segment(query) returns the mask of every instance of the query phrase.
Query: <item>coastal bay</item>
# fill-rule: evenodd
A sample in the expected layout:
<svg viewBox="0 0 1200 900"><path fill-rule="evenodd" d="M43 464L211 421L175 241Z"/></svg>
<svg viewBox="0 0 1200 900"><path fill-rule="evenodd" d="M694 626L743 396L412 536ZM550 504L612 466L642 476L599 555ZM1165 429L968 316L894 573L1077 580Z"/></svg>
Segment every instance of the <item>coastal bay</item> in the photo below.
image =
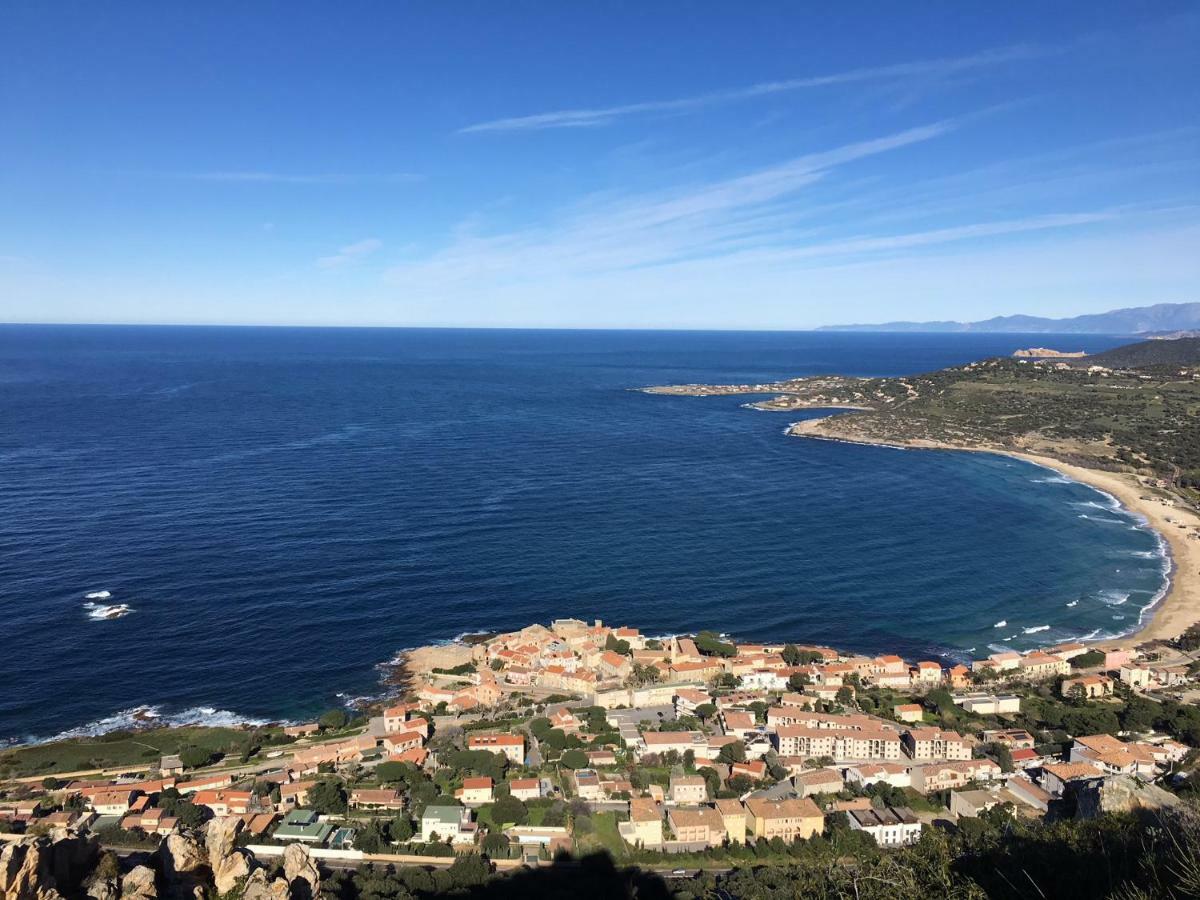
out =
<svg viewBox="0 0 1200 900"><path fill-rule="evenodd" d="M1115 498L1121 505L1144 519L1169 547L1170 569L1163 597L1139 616L1139 626L1117 640L1107 639L1096 643L1103 645L1113 645L1131 640L1174 639L1200 620L1200 541L1188 536L1200 532L1200 518L1193 509L1180 505L1166 492L1129 473L1110 472L1071 463L1049 456L1006 449L965 447L925 440L913 440L890 444L911 449L991 453L1019 459L1054 470L1075 481L1095 488ZM855 434L838 432L834 417L792 423L787 432L793 436L868 444L872 443Z"/></svg>
<svg viewBox="0 0 1200 900"><path fill-rule="evenodd" d="M0 437L5 516L0 521L0 570L7 611L22 622L22 640L10 650L9 692L0 698L0 740L115 731L146 719L193 724L292 720L389 691L387 661L399 651L478 631L504 630L554 614L636 620L655 634L683 631L700 622L756 640L780 634L863 652L960 659L993 643L1024 650L1039 641L1125 631L1162 582L1156 541L1124 515L1097 508L1090 489L1040 477L1041 469L983 454L906 454L781 438L787 418L742 409L745 396L665 397L631 393L630 387L658 382L771 383L785 373L855 371L871 378L954 365L1030 345L1026 337L763 334L464 332L29 327L0 329L0 351L11 377L0 410L9 426ZM86 649L84 667L47 667L42 649L65 641ZM132 611L116 619L94 618L86 595L105 591ZM1116 343L1105 337L1082 345L1096 351ZM983 515L992 533L971 528Z"/></svg>
<svg viewBox="0 0 1200 900"><path fill-rule="evenodd" d="M808 411L815 415L787 427L788 435L848 443L910 449L979 451L1025 460L1095 488L1150 527L1161 541L1167 567L1163 588L1141 607L1137 623L1118 637L1175 638L1200 619L1200 520L1194 483L1200 432L1195 409L1200 396L1200 341L1185 339L1167 342L1140 342L1093 355L1017 349L1010 358L993 358L918 375L887 378L824 375L753 384L686 384L644 388L649 394L697 397L773 394L744 405L762 411ZM1106 640L1110 637L1091 634L1086 639Z"/></svg>

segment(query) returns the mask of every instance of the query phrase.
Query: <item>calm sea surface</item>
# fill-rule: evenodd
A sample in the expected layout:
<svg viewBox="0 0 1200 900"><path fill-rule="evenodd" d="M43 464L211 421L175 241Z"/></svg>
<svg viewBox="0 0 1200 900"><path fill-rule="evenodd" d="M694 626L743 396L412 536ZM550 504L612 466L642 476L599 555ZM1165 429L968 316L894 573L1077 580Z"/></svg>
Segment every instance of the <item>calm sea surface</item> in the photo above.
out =
<svg viewBox="0 0 1200 900"><path fill-rule="evenodd" d="M0 738L53 735L69 729L117 727L142 703L175 720L298 717L380 689L378 666L401 649L475 630L517 627L559 616L600 617L662 633L710 626L746 638L823 642L857 650L957 657L1130 629L1164 582L1157 539L1102 494L1034 466L986 455L864 447L784 437L784 426L800 416L743 410L744 398L669 398L628 391L646 384L764 380L816 373L883 375L931 370L1035 344L1095 351L1124 341L1099 337L719 333L162 328L3 326L0 340ZM118 620L98 620L84 595L102 590L134 610Z"/></svg>

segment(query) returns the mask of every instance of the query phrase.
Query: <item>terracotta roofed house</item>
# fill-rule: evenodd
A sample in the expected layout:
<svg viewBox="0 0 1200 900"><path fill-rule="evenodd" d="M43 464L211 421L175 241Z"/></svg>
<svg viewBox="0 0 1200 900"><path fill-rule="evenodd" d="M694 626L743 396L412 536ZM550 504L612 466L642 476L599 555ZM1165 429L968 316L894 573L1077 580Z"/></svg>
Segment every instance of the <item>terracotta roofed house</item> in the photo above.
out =
<svg viewBox="0 0 1200 900"><path fill-rule="evenodd" d="M135 795L132 791L115 788L113 789L96 793L91 800L92 807L98 815L123 815L129 810Z"/></svg>
<svg viewBox="0 0 1200 900"><path fill-rule="evenodd" d="M511 796L522 801L529 800L539 799L541 795L541 783L539 778L526 778L524 779L514 779L508 783Z"/></svg>
<svg viewBox="0 0 1200 900"><path fill-rule="evenodd" d="M971 759L971 750L963 736L954 731L945 731L935 727L910 729L903 735L905 749L913 760L933 760L937 759L962 760Z"/></svg>
<svg viewBox="0 0 1200 900"><path fill-rule="evenodd" d="M403 797L398 790L391 789L356 789L351 791L349 799L349 805L354 808L363 809L373 809L396 810L402 809L404 805Z"/></svg>
<svg viewBox="0 0 1200 900"><path fill-rule="evenodd" d="M726 832L723 817L715 808L705 806L697 808L673 807L668 810L667 817L676 840L682 843L702 845L706 847L717 846L725 842Z"/></svg>
<svg viewBox="0 0 1200 900"><path fill-rule="evenodd" d="M919 839L922 825L910 809L903 807L890 807L878 808L870 807L862 810L851 810L847 812L852 830L861 830L870 835L882 847L895 847L913 844Z"/></svg>
<svg viewBox="0 0 1200 900"><path fill-rule="evenodd" d="M657 803L652 798L634 798L629 801L629 821L618 823L618 831L625 842L633 846L641 846L652 849L661 847L663 842L662 813Z"/></svg>
<svg viewBox="0 0 1200 900"><path fill-rule="evenodd" d="M671 800L677 803L701 803L707 800L707 784L703 776L671 775L669 790Z"/></svg>
<svg viewBox="0 0 1200 900"><path fill-rule="evenodd" d="M307 802L307 793L317 782L313 780L309 780L280 785L280 805L286 807L304 806Z"/></svg>
<svg viewBox="0 0 1200 900"><path fill-rule="evenodd" d="M772 838L777 836L789 842L799 838L806 839L822 832L824 825L824 815L810 798L792 799L775 801L755 798L750 798L745 803L750 829L755 838Z"/></svg>
<svg viewBox="0 0 1200 900"><path fill-rule="evenodd" d="M941 666L937 662L929 661L920 661L911 669L911 677L914 682L927 685L934 685L938 684L942 681L943 675Z"/></svg>
<svg viewBox="0 0 1200 900"><path fill-rule="evenodd" d="M493 783L492 778L485 776L465 778L463 782L463 787L455 792L455 797L460 800L466 806L486 804L493 801Z"/></svg>
<svg viewBox="0 0 1200 900"><path fill-rule="evenodd" d="M1019 662L1019 668L1025 677L1033 679L1040 679L1069 674L1071 670L1071 666L1068 660L1042 652L1034 651L1022 657Z"/></svg>
<svg viewBox="0 0 1200 900"><path fill-rule="evenodd" d="M250 806L253 799L252 793L247 791L229 791L225 790L211 791L196 791L192 798L192 802L198 806L203 806L211 810L214 816L219 817L247 814L250 810Z"/></svg>
<svg viewBox="0 0 1200 900"><path fill-rule="evenodd" d="M1094 699L1112 695L1114 691L1114 684L1112 679L1105 675L1091 674L1077 677L1064 679L1061 685L1061 696L1070 698L1077 692L1087 699Z"/></svg>
<svg viewBox="0 0 1200 900"><path fill-rule="evenodd" d="M525 755L524 744L524 737L520 735L502 734L472 734L468 739L468 750L486 750L492 752L502 752L512 763L521 764L524 760Z"/></svg>
<svg viewBox="0 0 1200 900"><path fill-rule="evenodd" d="M745 843L746 837L747 820L745 808L740 800L733 798L720 799L715 802L715 808L721 814L728 839L731 843Z"/></svg>
<svg viewBox="0 0 1200 900"><path fill-rule="evenodd" d="M802 773L794 777L793 781L796 791L803 797L808 797L816 794L827 793L832 794L841 791L844 786L842 777L836 769L822 768Z"/></svg>
<svg viewBox="0 0 1200 900"><path fill-rule="evenodd" d="M721 717L726 733L735 735L740 738L758 729L753 713L741 710L728 710L721 713Z"/></svg>
<svg viewBox="0 0 1200 900"><path fill-rule="evenodd" d="M1103 778L1103 772L1095 765L1088 763L1052 763L1043 766L1042 787L1050 793L1056 796L1061 796L1069 783L1076 781Z"/></svg>

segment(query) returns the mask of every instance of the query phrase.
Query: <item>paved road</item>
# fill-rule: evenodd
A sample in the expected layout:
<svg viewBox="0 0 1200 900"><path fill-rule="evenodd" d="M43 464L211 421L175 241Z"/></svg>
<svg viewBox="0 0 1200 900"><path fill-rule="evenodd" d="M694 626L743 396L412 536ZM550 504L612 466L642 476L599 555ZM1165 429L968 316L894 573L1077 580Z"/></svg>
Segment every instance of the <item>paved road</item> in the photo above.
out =
<svg viewBox="0 0 1200 900"><path fill-rule="evenodd" d="M538 769L542 766L543 760L540 750L539 741L530 734L530 748L527 755L526 764L531 768Z"/></svg>

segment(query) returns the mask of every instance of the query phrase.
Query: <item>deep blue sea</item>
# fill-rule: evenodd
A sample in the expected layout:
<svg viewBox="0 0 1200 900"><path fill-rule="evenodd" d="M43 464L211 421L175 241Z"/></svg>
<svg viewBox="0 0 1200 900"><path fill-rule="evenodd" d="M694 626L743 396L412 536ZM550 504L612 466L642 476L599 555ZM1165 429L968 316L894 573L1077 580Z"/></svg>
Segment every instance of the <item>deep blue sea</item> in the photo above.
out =
<svg viewBox="0 0 1200 900"><path fill-rule="evenodd" d="M883 375L924 371L1037 345L1096 351L1124 342L1117 338L1071 336L3 326L0 337L0 738L47 737L72 729L116 727L140 704L178 721L297 718L380 690L378 665L404 648L476 630L511 628L560 616L599 617L659 633L709 627L747 638L822 642L851 649L962 658L1068 638L1128 631L1164 583L1158 540L1104 495L1038 467L991 455L866 447L785 437L792 414L744 410L745 398L671 398L629 391L647 384L765 380L816 373ZM84 595L101 590L134 610L118 620L97 620Z"/></svg>

